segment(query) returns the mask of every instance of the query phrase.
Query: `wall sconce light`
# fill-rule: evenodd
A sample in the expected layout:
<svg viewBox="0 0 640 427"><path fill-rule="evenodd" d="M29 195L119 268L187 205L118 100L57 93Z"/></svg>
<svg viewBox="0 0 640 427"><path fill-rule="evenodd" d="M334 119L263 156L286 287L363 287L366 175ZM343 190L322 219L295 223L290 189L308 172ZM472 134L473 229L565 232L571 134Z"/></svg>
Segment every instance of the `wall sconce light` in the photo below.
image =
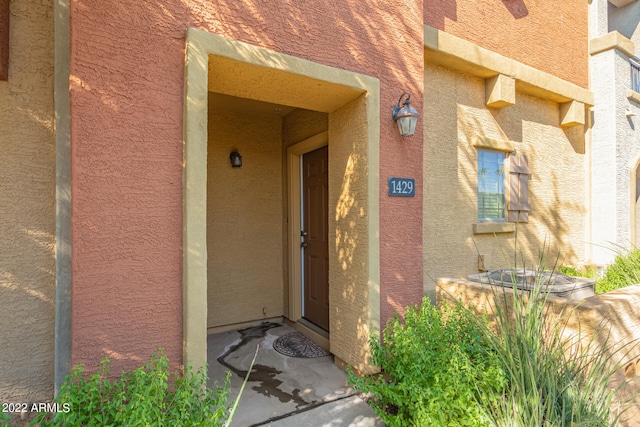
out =
<svg viewBox="0 0 640 427"><path fill-rule="evenodd" d="M234 151L230 153L230 158L231 166L235 168L236 167L241 167L242 165L242 156L240 155L238 151Z"/></svg>
<svg viewBox="0 0 640 427"><path fill-rule="evenodd" d="M392 117L394 121L396 121L401 136L412 136L415 132L417 122L419 115L418 111L411 107L410 98L410 93L403 93L399 99L397 105L392 108ZM401 100L406 94L406 98L401 108L400 104Z"/></svg>

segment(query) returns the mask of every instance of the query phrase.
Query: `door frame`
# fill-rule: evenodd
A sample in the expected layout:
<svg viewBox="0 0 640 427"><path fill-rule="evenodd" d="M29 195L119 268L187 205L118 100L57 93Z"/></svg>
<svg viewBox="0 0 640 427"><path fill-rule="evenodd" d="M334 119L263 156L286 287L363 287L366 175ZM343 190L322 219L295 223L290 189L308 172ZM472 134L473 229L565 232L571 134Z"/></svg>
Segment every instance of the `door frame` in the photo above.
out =
<svg viewBox="0 0 640 427"><path fill-rule="evenodd" d="M303 155L310 152L328 145L328 132L325 131L291 146L287 148L288 201L288 242L289 298L288 311L290 320L297 322L303 317L302 308L303 287L302 274L302 261L300 247L301 213L301 179L300 162Z"/></svg>

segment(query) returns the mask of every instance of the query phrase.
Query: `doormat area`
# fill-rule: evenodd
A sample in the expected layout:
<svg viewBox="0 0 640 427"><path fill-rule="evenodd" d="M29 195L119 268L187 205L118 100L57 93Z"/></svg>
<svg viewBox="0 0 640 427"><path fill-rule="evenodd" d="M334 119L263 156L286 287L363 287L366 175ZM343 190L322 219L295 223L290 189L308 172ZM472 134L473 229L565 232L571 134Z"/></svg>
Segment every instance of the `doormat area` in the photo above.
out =
<svg viewBox="0 0 640 427"><path fill-rule="evenodd" d="M313 358L329 356L330 352L319 346L299 332L291 332L280 337L274 341L273 348L278 352L289 357L306 358Z"/></svg>

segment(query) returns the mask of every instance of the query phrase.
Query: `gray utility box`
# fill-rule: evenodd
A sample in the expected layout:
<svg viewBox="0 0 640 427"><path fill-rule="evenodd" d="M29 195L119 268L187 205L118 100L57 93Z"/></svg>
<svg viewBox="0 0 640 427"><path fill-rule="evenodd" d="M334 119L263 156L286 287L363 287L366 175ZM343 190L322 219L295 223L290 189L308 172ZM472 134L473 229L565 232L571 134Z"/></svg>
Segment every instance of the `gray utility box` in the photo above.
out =
<svg viewBox="0 0 640 427"><path fill-rule="evenodd" d="M467 276L471 281L505 287L514 289L514 281L518 290L530 291L537 283L551 296L575 300L579 300L590 297L595 295L595 280L579 277L569 276L559 273L546 270L542 271L521 268L517 269L511 268L504 268Z"/></svg>

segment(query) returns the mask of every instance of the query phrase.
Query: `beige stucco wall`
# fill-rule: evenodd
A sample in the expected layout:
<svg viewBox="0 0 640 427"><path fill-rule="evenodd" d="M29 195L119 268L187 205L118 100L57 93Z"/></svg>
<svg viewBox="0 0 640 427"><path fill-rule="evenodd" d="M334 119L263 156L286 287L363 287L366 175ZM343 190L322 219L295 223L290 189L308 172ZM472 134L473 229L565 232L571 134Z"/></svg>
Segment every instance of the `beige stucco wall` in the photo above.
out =
<svg viewBox="0 0 640 427"><path fill-rule="evenodd" d="M283 314L283 228L281 138L282 118L247 114L229 113L217 113L214 105L210 107L208 130L209 137L207 167L207 245L208 267L208 327L227 325L279 316ZM243 158L243 167L231 168L229 154L237 149Z"/></svg>
<svg viewBox="0 0 640 427"><path fill-rule="evenodd" d="M364 245L364 238L371 238L370 223L377 220L367 214L371 200L368 196L370 175L376 173L366 167L373 153L367 151L367 109L365 95L330 114L329 119L329 266L330 346L332 353L364 373L371 373L377 369L371 363L368 342L371 335L380 329L380 287L373 281L365 281L367 276L371 277L376 268L370 257L371 245Z"/></svg>
<svg viewBox="0 0 640 427"><path fill-rule="evenodd" d="M27 402L50 401L53 394L55 265L54 259L55 231L55 155L53 123L53 3L24 0L11 0L11 37L9 75L8 81L0 81L0 156L3 162L0 171L0 287L0 402Z"/></svg>
<svg viewBox="0 0 640 427"><path fill-rule="evenodd" d="M560 128L559 123L559 107L557 103L517 92L515 105L501 109L485 108L485 80L426 62L425 66L424 143L424 244L425 290L432 293L434 289L434 279L443 276L459 277L478 272L478 253L485 256L485 264L489 269L513 265L515 251L530 263L535 261L543 247L547 246L552 263L556 254L560 253L560 263L574 263L584 259L585 223L585 183L584 127ZM517 233L491 234L473 234L472 225L477 222L477 151L469 141L478 136L513 142L518 153L527 154L532 173L529 186L531 208L528 224L518 224Z"/></svg>

